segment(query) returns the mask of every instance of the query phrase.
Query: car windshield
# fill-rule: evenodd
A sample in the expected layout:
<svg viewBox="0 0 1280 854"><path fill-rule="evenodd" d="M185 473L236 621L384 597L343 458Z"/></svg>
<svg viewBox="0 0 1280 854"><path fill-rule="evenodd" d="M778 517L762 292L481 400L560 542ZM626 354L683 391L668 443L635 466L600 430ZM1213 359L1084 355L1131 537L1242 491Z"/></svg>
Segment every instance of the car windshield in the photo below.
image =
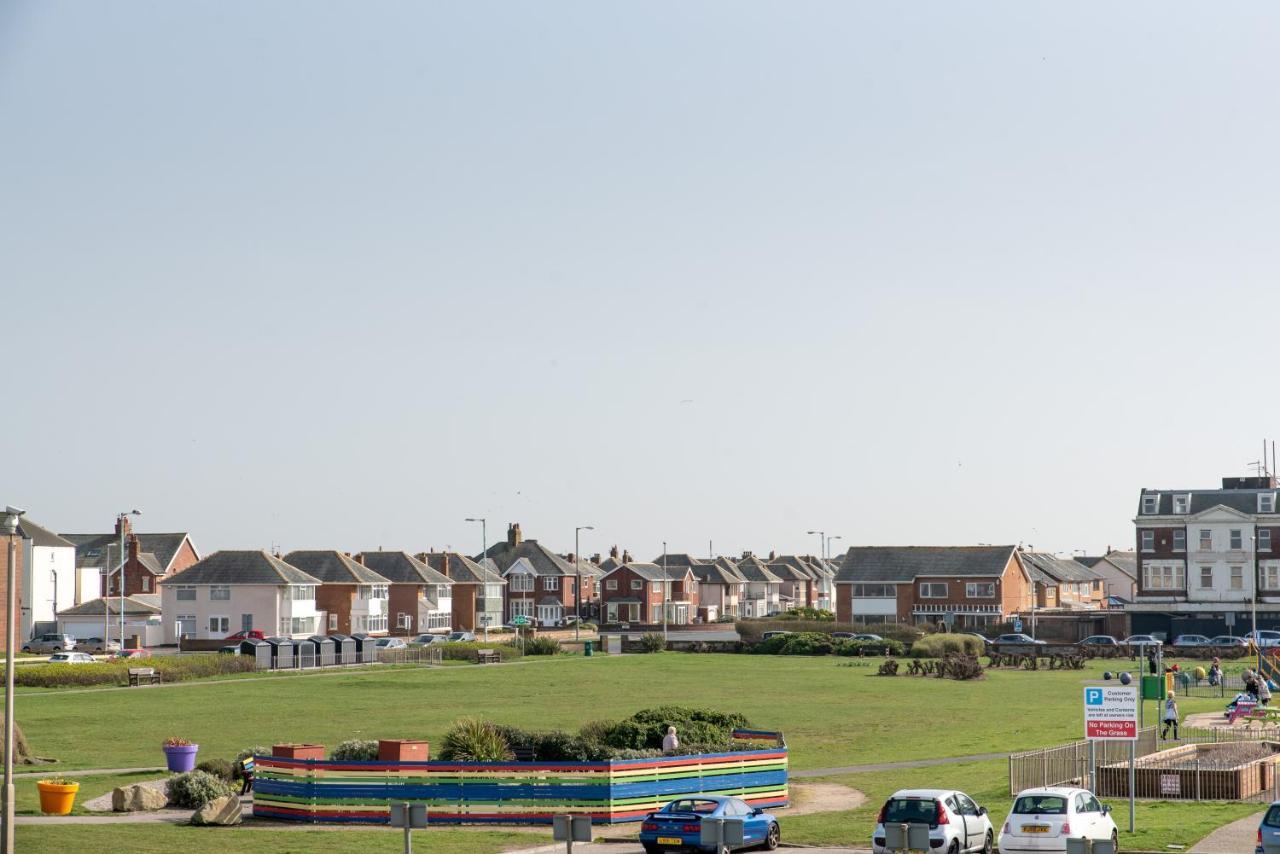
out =
<svg viewBox="0 0 1280 854"><path fill-rule="evenodd" d="M1263 824L1270 827L1280 827L1280 804L1273 804L1269 809L1263 819Z"/></svg>
<svg viewBox="0 0 1280 854"><path fill-rule="evenodd" d="M70 657L66 654L55 654L50 657L50 661L60 661L69 660Z"/></svg>
<svg viewBox="0 0 1280 854"><path fill-rule="evenodd" d="M937 805L933 799L911 798L893 798L888 801L884 814L884 821L888 823L935 823L937 816Z"/></svg>
<svg viewBox="0 0 1280 854"><path fill-rule="evenodd" d="M669 803L661 812L674 813L689 813L710 814L717 808L718 802L710 800L698 799L682 799Z"/></svg>
<svg viewBox="0 0 1280 854"><path fill-rule="evenodd" d="M1064 815L1067 811L1067 802L1064 797L1052 795L1026 795L1018 798L1014 804L1012 813L1022 815L1032 815L1036 814L1049 815Z"/></svg>

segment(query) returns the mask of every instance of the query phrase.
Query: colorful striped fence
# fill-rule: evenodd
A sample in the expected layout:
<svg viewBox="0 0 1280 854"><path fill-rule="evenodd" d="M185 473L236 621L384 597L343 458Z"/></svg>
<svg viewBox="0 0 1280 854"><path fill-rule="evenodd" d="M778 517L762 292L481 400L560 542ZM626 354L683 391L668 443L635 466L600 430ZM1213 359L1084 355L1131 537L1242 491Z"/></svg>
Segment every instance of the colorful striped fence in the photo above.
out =
<svg viewBox="0 0 1280 854"><path fill-rule="evenodd" d="M255 756L254 816L303 822L388 823L390 801L426 803L430 821L442 823L549 824L555 814L589 815L597 825L637 821L676 797L694 794L734 795L759 808L787 806L787 751L778 733L755 732L735 737L775 741L775 748L726 753L580 763L343 762Z"/></svg>

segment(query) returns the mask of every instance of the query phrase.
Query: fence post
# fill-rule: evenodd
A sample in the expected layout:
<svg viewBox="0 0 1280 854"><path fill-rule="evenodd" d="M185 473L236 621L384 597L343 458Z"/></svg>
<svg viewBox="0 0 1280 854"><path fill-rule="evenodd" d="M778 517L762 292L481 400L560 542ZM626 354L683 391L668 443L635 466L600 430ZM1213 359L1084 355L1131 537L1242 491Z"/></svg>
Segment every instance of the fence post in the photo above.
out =
<svg viewBox="0 0 1280 854"><path fill-rule="evenodd" d="M1200 760L1197 752L1197 755L1194 764L1196 801L1201 801L1201 787Z"/></svg>
<svg viewBox="0 0 1280 854"><path fill-rule="evenodd" d="M1041 752L1042 763L1042 787L1048 787L1048 750L1044 748Z"/></svg>

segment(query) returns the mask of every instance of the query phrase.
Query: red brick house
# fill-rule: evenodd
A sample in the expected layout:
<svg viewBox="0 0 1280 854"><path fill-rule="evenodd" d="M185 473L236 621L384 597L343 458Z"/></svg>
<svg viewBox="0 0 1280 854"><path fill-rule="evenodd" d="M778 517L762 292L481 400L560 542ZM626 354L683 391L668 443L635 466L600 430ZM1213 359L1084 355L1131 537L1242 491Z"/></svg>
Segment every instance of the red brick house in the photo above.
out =
<svg viewBox="0 0 1280 854"><path fill-rule="evenodd" d="M560 625L569 617L580 612L584 620L597 612L598 580L602 572L599 566L588 560L576 561L573 554L561 557L534 540L524 539L518 523L511 523L508 529L506 541L492 546L484 555L502 575L506 582L506 620L522 615L545 627ZM580 577L581 585L575 597L575 587Z"/></svg>
<svg viewBox="0 0 1280 854"><path fill-rule="evenodd" d="M117 519L114 532L106 534L64 534L60 536L76 545L76 574L102 573L101 596L120 596L119 573L121 532L123 527L126 557L124 568L126 595L158 594L158 583L198 562L200 557L187 533L135 533L128 515Z"/></svg>
<svg viewBox="0 0 1280 854"><path fill-rule="evenodd" d="M601 580L601 611L603 624L631 623L645 625L655 625L663 623L663 604L665 599L668 625L685 625L693 622L698 613L698 582L690 566L668 566L665 572L661 566L653 563L629 562L607 571Z"/></svg>
<svg viewBox="0 0 1280 854"><path fill-rule="evenodd" d="M506 579L488 562L480 564L461 554L441 552L420 553L417 557L452 581L452 625L455 630L476 632L501 625L504 617Z"/></svg>
<svg viewBox="0 0 1280 854"><path fill-rule="evenodd" d="M355 556L355 560L389 580L388 602L389 616L388 631L393 635L413 635L432 632L448 633L452 625L452 581L425 563L403 551L378 551L363 552Z"/></svg>
<svg viewBox="0 0 1280 854"><path fill-rule="evenodd" d="M321 581L316 590L316 609L325 612L323 632L348 634L362 633L374 635L387 634L389 630L388 605L390 581L346 554L335 550L301 550L290 552L282 558L286 562Z"/></svg>

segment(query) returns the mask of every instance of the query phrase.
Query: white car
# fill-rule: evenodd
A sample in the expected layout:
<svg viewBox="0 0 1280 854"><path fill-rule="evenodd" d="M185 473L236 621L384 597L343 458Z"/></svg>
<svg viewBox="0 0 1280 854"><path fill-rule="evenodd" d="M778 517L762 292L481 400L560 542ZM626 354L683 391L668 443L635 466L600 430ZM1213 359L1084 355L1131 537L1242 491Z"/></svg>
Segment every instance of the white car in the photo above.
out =
<svg viewBox="0 0 1280 854"><path fill-rule="evenodd" d="M61 652L52 654L49 658L49 663L66 664L97 664L97 660L87 653L74 652Z"/></svg>
<svg viewBox="0 0 1280 854"><path fill-rule="evenodd" d="M1280 631L1268 630L1258 630L1255 632L1250 632L1245 635L1245 639L1251 641L1261 648L1270 648L1280 646Z"/></svg>
<svg viewBox="0 0 1280 854"><path fill-rule="evenodd" d="M1110 807L1101 805L1089 790L1070 787L1048 787L1023 790L1016 799L999 836L1000 854L1018 854L1022 852L1066 852L1068 838L1117 841L1117 827L1110 814Z"/></svg>
<svg viewBox="0 0 1280 854"><path fill-rule="evenodd" d="M895 792L881 808L873 835L873 851L877 854L887 854L885 823L923 823L929 825L930 850L944 854L960 854L964 852L979 852L991 854L994 842L993 829L985 808L979 806L965 793L954 790L930 789L909 789Z"/></svg>

